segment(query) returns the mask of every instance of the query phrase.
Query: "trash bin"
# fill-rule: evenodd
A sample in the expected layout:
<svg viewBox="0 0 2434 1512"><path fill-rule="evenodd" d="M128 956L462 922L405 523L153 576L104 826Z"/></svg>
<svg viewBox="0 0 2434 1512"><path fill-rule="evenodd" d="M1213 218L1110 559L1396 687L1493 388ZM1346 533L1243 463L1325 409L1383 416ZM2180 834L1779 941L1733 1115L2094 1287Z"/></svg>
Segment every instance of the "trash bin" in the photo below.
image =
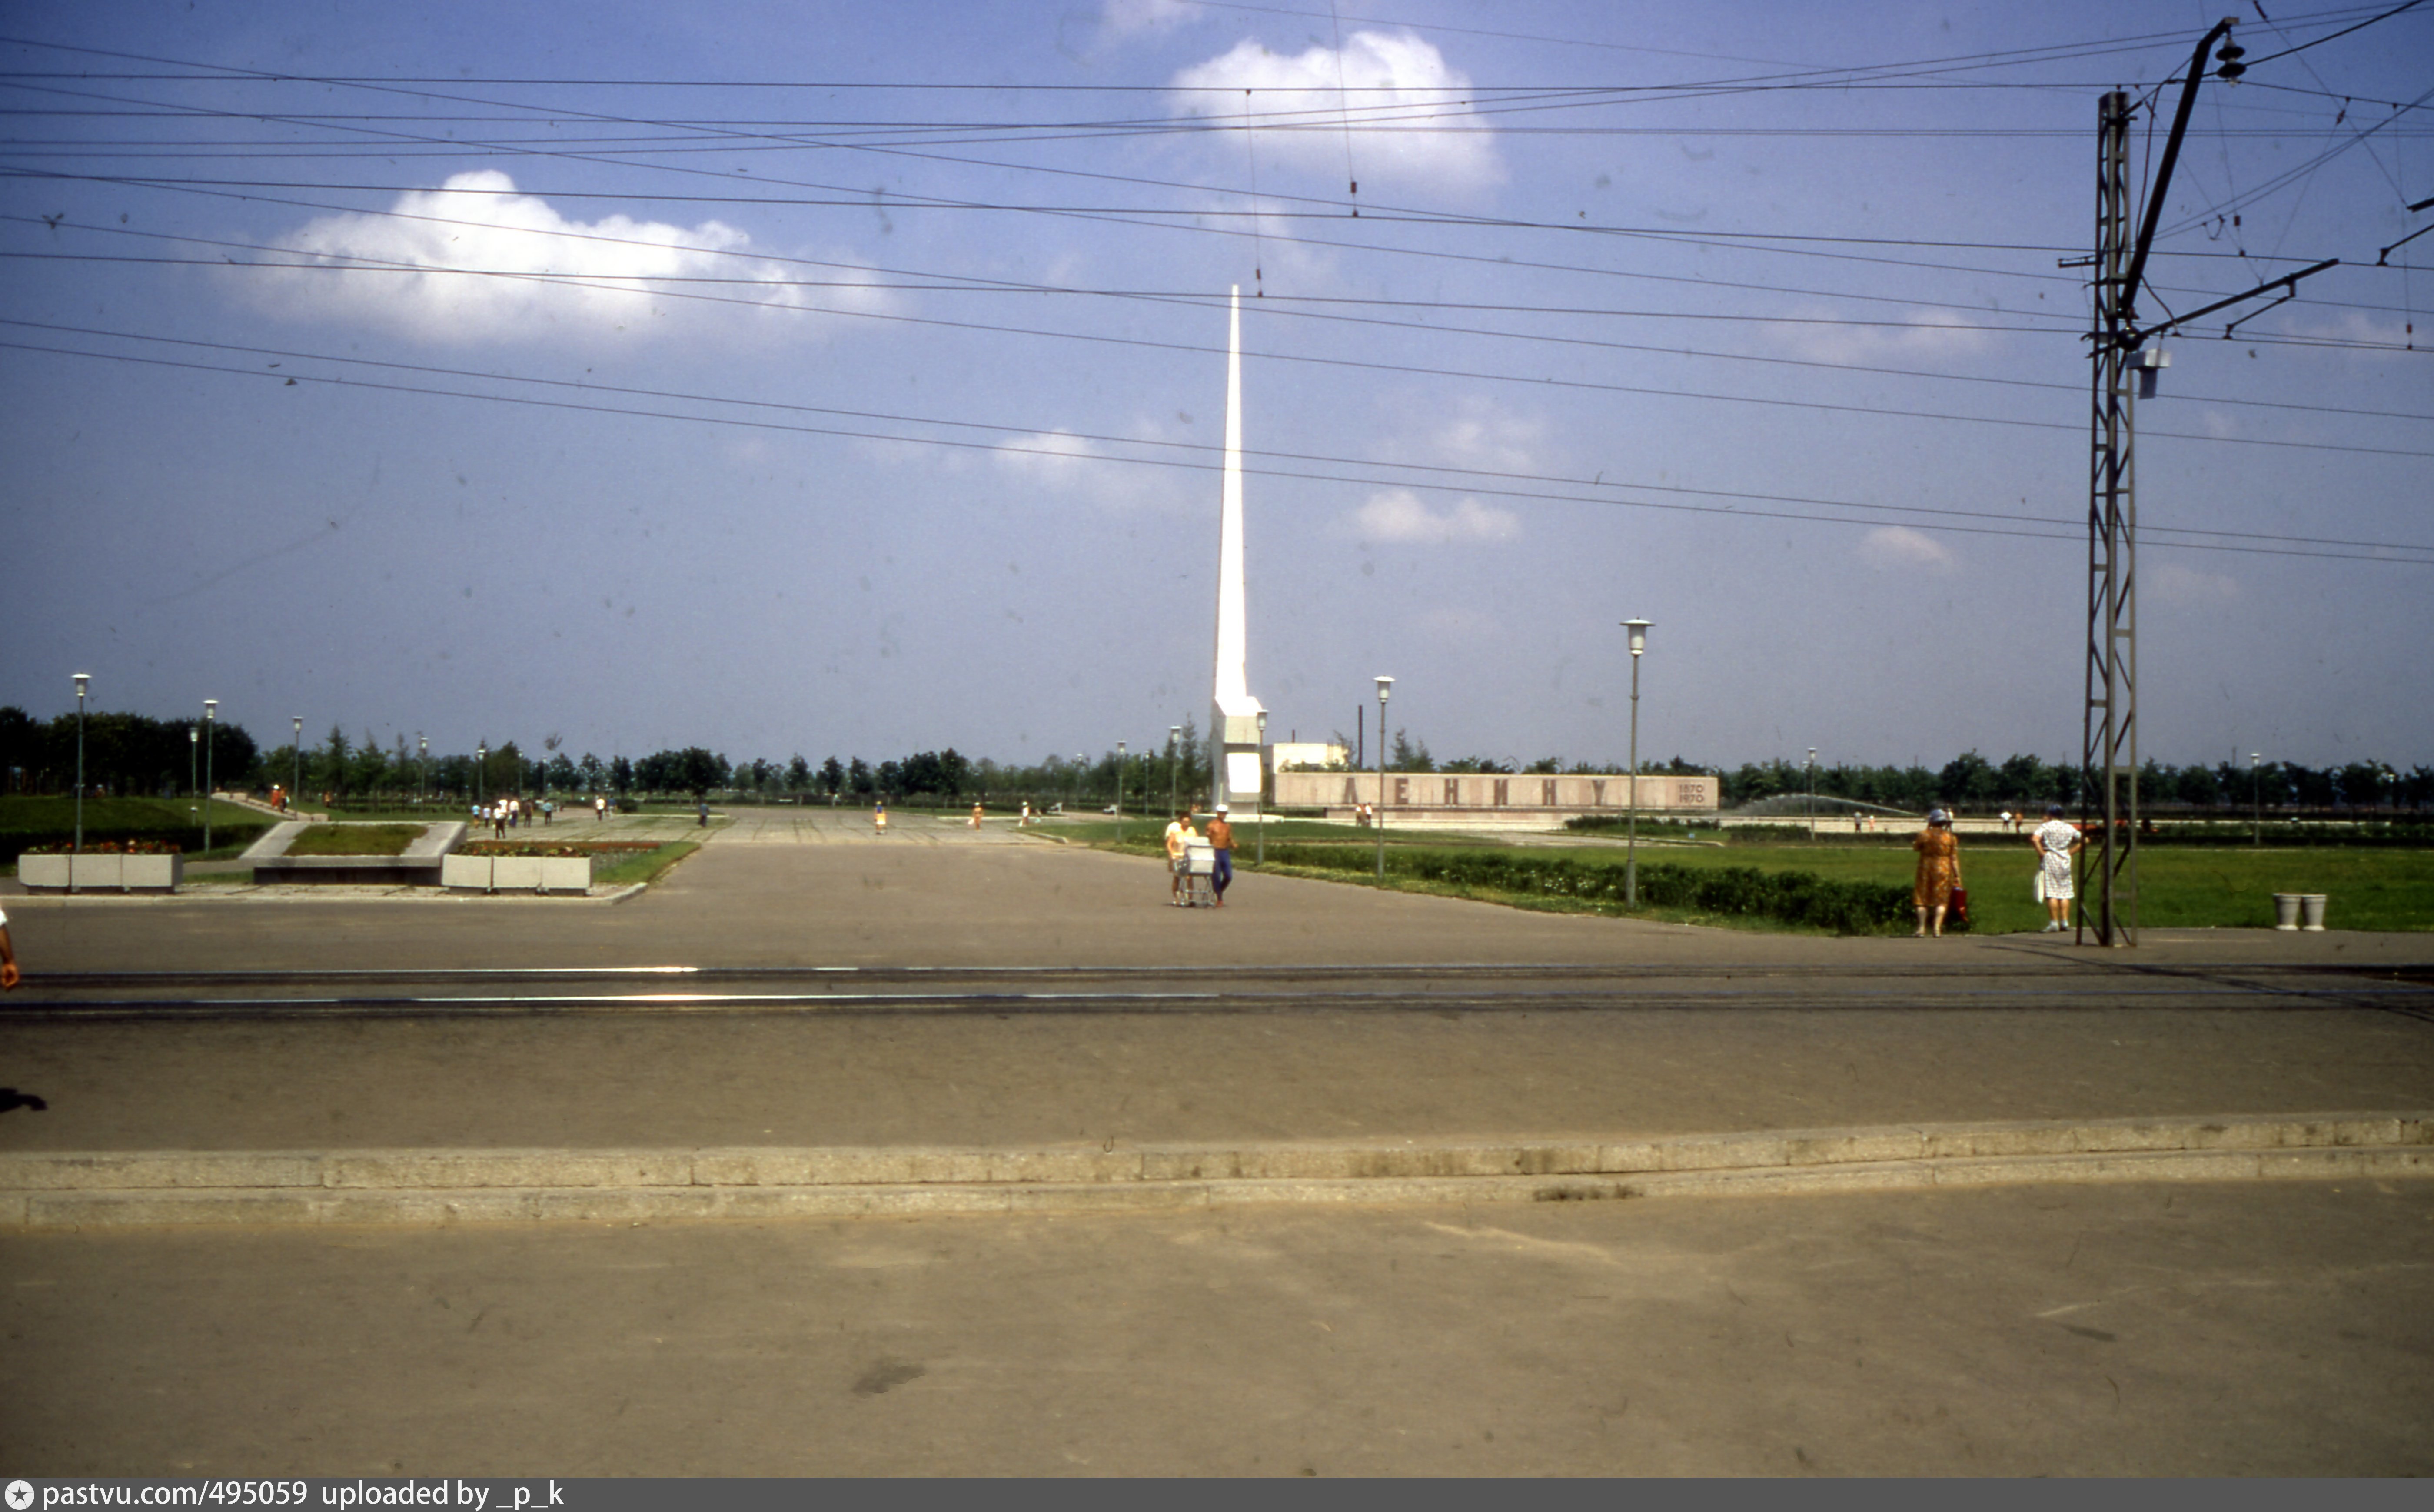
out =
<svg viewBox="0 0 2434 1512"><path fill-rule="evenodd" d="M2274 928L2279 931L2298 931L2301 908L2301 895L2276 892L2273 896L2275 915Z"/></svg>
<svg viewBox="0 0 2434 1512"><path fill-rule="evenodd" d="M2325 928L2324 919L2328 894L2302 894L2300 898L2302 921L2301 928L2308 932L2323 932Z"/></svg>

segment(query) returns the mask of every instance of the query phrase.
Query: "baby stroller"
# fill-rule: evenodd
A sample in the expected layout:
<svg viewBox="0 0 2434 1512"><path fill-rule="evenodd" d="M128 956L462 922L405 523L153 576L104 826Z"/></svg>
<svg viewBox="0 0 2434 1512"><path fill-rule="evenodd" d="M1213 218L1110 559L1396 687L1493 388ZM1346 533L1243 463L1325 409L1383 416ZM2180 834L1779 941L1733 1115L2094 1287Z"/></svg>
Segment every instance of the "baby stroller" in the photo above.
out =
<svg viewBox="0 0 2434 1512"><path fill-rule="evenodd" d="M1187 842L1184 857L1183 901L1186 906L1214 905L1217 900L1213 885L1215 863L1215 849L1204 840L1194 839Z"/></svg>

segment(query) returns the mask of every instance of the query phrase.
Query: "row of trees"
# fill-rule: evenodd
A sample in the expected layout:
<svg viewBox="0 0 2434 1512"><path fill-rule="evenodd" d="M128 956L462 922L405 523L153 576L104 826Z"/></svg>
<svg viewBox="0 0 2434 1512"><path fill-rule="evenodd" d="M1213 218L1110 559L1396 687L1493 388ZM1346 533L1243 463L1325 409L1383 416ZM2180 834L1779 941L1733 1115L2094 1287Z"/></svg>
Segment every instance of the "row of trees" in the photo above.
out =
<svg viewBox="0 0 2434 1512"><path fill-rule="evenodd" d="M638 759L569 756L555 733L531 759L511 740L470 753L430 755L399 735L385 747L369 735L352 741L336 726L312 747L263 747L236 722L163 721L132 713L91 713L84 722L84 772L90 789L128 795L183 793L201 781L208 740L211 773L221 787L260 790L299 782L302 792L365 801L421 795L460 799L474 794L720 794L768 800L906 799L1110 802L1121 788L1127 808L1163 808L1168 793L1201 794L1211 775L1195 724L1187 720L1172 749L1052 758L1026 765L968 759L951 747L871 764L863 758L732 762L700 746L662 750ZM1915 812L1941 804L1986 811L2079 803L2082 772L2076 764L2017 754L1996 764L1972 749L1940 767L1805 764L1782 759L1725 770L1675 758L1642 764L1648 773L1719 773L1724 806L1803 793ZM2294 763L2176 766L2149 760L2138 771L2138 802L2147 809L2419 810L2434 805L2434 769L2421 764L2404 771L2375 761L2316 768ZM11 792L67 792L76 783L77 719L72 713L40 723L17 707L0 707L0 775ZM1442 762L1398 729L1387 757L1395 771L1484 773L1612 770L1549 757L1524 765L1474 756Z"/></svg>
<svg viewBox="0 0 2434 1512"><path fill-rule="evenodd" d="M1776 796L1807 793L1915 812L1939 805L1982 811L2038 808L2054 801L2075 810L2082 796L2083 773L2076 762L2048 762L2032 755L2014 755L1997 764L1972 749L1939 768L1820 765L1811 771L1801 763L1780 759L1720 773L1723 802L1728 807ZM2264 763L2254 768L2229 762L2178 766L2149 760L2137 770L2136 790L2141 810L2237 811L2252 807L2318 811L2421 810L2434 803L2434 768L2421 764L2405 772L2376 761L2317 768L2291 762Z"/></svg>

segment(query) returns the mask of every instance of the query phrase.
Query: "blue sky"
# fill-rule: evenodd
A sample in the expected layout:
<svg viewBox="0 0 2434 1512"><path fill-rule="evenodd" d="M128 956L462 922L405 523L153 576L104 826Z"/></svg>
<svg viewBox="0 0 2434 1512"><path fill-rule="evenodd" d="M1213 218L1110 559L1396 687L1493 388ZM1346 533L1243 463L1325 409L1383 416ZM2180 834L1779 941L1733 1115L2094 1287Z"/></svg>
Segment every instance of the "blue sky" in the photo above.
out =
<svg viewBox="0 0 2434 1512"><path fill-rule="evenodd" d="M1252 682L1278 737L1349 729L1377 672L1397 676L1395 718L1441 755L1620 760L1629 674L1617 620L1654 620L1643 683L1642 754L1892 762L2078 749L2085 564L2085 286L2098 95L2171 80L2220 6L1257 5L1113 0L1098 6L0 5L12 127L0 195L0 438L10 587L0 701L56 713L87 670L99 706L178 716L210 696L266 739L306 727L631 754L698 741L738 759L955 748L1009 762L1150 743L1208 705L1226 290L1243 287ZM2158 237L2152 297L2183 311L2331 256L2344 263L2222 340L2220 318L2173 340L2161 399L2141 406L2141 751L2170 762L2434 760L2425 622L2434 561L2430 235L2375 261L2434 212L2434 4L2334 37L2389 6L2247 16L2248 78L2204 84ZM2144 113L2132 144L2138 173L2160 153Z"/></svg>

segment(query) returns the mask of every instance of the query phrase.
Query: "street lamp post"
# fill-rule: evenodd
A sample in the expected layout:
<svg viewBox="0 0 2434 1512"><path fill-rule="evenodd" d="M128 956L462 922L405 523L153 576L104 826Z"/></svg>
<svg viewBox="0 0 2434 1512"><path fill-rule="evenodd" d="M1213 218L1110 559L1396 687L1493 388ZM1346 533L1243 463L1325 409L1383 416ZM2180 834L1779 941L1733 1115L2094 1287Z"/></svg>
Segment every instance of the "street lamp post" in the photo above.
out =
<svg viewBox="0 0 2434 1512"><path fill-rule="evenodd" d="M419 768L418 786L418 805L421 804L425 799L427 788L427 738L418 731Z"/></svg>
<svg viewBox="0 0 2434 1512"><path fill-rule="evenodd" d="M1117 842L1121 846L1123 836L1123 819L1122 803L1125 782L1127 747L1124 741L1120 740L1118 744L1118 761L1116 765L1115 816L1116 821Z"/></svg>
<svg viewBox="0 0 2434 1512"><path fill-rule="evenodd" d="M291 716L293 729L293 759L288 808L293 812L300 798L300 745L301 716Z"/></svg>
<svg viewBox="0 0 2434 1512"><path fill-rule="evenodd" d="M1073 806L1077 811L1081 808L1080 792L1082 784L1083 769L1087 757L1085 752L1076 752L1074 768L1074 790Z"/></svg>
<svg viewBox="0 0 2434 1512"><path fill-rule="evenodd" d="M189 725L190 747L190 774L189 798L197 798L199 780L199 725Z"/></svg>
<svg viewBox="0 0 2434 1512"><path fill-rule="evenodd" d="M213 763L214 754L215 733L216 699L208 698L204 700L205 715L204 758L204 792L202 800L205 834L204 853L207 857L212 848L212 790L215 784Z"/></svg>
<svg viewBox="0 0 2434 1512"><path fill-rule="evenodd" d="M1632 662L1631 705L1629 746L1629 805L1628 809L1625 878L1626 908L1637 908L1636 846L1637 796L1637 730L1639 697L1639 670L1648 630L1654 623L1643 619L1631 619L1620 623L1628 634L1628 647Z"/></svg>
<svg viewBox="0 0 2434 1512"><path fill-rule="evenodd" d="M2253 845L2261 849L2261 778L2259 768L2262 753L2251 752L2253 814Z"/></svg>
<svg viewBox="0 0 2434 1512"><path fill-rule="evenodd" d="M1265 730L1268 715L1263 708L1257 714L1259 735L1261 782L1257 836L1257 864L1264 864L1264 833L1268 795L1272 786L1268 772L1268 747L1265 739Z"/></svg>
<svg viewBox="0 0 2434 1512"><path fill-rule="evenodd" d="M1177 784L1179 739L1181 732L1181 726L1171 726L1167 752L1170 768L1170 818L1174 818L1177 813Z"/></svg>
<svg viewBox="0 0 2434 1512"><path fill-rule="evenodd" d="M486 743L477 743L476 771L477 790L477 808L486 804L485 781L486 775L487 747Z"/></svg>
<svg viewBox="0 0 2434 1512"><path fill-rule="evenodd" d="M1376 875L1382 882L1384 875L1384 848L1383 826L1386 804L1385 772L1386 766L1386 711L1394 678L1380 674L1374 679L1380 713L1379 727L1380 742L1378 759L1379 799L1373 816L1373 826L1377 832L1377 853Z"/></svg>
<svg viewBox="0 0 2434 1512"><path fill-rule="evenodd" d="M1807 793L1806 805L1809 836L1813 843L1817 835L1814 804L1815 790L1814 786L1816 747L1808 747L1805 769Z"/></svg>
<svg viewBox="0 0 2434 1512"><path fill-rule="evenodd" d="M75 892L76 874L81 855L81 820L85 782L85 718L87 695L90 674L72 674L77 699L77 792L75 809L75 828L70 868L70 891Z"/></svg>

